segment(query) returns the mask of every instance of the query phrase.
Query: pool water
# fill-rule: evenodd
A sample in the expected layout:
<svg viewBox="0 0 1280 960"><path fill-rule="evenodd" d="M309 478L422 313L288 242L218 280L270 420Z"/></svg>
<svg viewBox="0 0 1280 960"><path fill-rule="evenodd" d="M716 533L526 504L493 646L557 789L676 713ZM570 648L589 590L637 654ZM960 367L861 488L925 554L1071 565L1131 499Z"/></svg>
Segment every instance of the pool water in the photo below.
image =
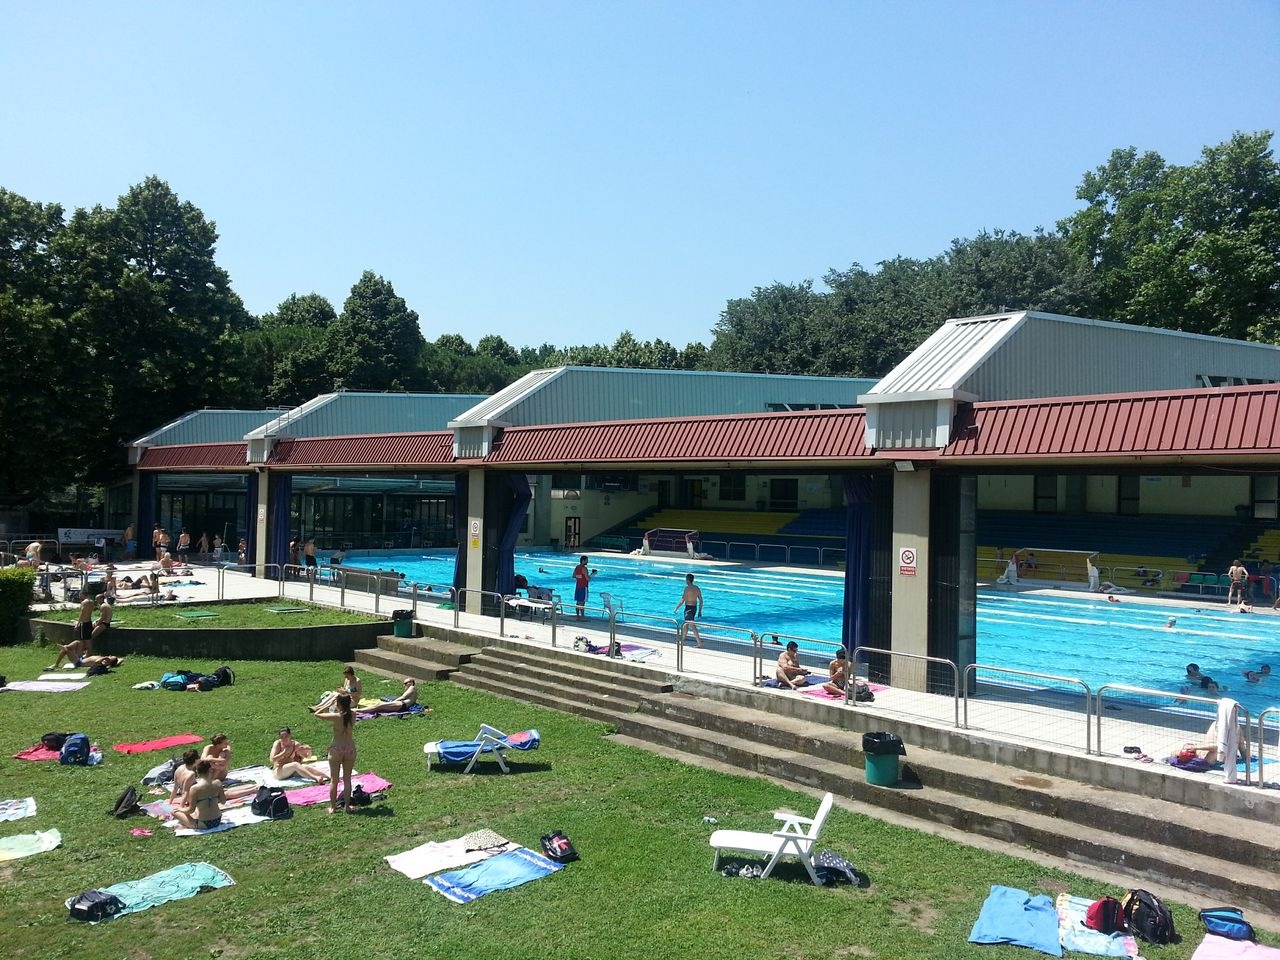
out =
<svg viewBox="0 0 1280 960"><path fill-rule="evenodd" d="M1129 598L1113 604L1097 598L979 591L977 599L977 661L995 666L1082 679L1094 689L1106 682L1177 692L1183 682L1186 663L1196 662L1255 717L1264 708L1280 704L1280 616L1236 614L1217 604L1198 609L1136 602ZM608 592L629 612L669 618L681 597L686 573L693 573L704 597L704 623L839 642L843 612L843 576L785 569L755 569L673 560L596 555L588 564L599 571L592 579L589 606L600 607L600 593ZM391 568L406 574L407 582L447 584L453 580L454 552L349 557L344 565L366 569ZM531 585L554 588L565 602L572 601L575 556L549 552L517 552L515 568ZM1271 663L1273 676L1257 684L1246 683L1242 673Z"/></svg>

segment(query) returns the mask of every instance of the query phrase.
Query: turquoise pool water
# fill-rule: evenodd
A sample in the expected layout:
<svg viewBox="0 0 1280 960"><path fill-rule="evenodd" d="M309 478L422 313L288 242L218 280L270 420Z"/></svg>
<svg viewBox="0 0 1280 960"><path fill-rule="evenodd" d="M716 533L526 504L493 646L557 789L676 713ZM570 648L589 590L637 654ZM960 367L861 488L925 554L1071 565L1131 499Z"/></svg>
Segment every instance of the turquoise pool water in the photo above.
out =
<svg viewBox="0 0 1280 960"><path fill-rule="evenodd" d="M1119 683L1177 692L1189 661L1197 663L1255 716L1266 707L1280 705L1280 616L1231 614L1220 604L1195 609L1134 602L1130 597L1117 604L1087 597L1014 595L995 591L978 591L978 662L995 666L1079 678L1095 689L1103 683ZM673 560L644 560L627 556L599 556L590 562L599 571L593 579L590 606L600 606L599 593L608 591L628 611L669 618L681 596L686 573L693 573L704 594L704 622L828 641L839 641L843 602L843 576L792 570L761 570ZM407 575L407 582L446 584L452 581L454 554L449 552L348 558L345 566L369 569L392 568ZM574 556L558 553L518 552L515 569L532 584L555 589L565 601L572 601ZM1242 673L1271 663L1273 676L1259 684L1246 683Z"/></svg>

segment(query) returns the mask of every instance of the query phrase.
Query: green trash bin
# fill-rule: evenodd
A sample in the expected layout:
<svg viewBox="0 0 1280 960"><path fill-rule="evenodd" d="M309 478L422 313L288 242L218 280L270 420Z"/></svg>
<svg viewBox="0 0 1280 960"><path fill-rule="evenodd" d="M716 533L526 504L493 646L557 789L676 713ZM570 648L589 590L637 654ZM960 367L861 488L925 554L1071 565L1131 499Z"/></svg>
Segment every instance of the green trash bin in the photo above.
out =
<svg viewBox="0 0 1280 960"><path fill-rule="evenodd" d="M392 612L393 632L394 636L398 638L412 638L414 635L414 622L412 618L412 612L409 610L397 610Z"/></svg>
<svg viewBox="0 0 1280 960"><path fill-rule="evenodd" d="M905 748L899 736L885 732L870 732L863 735L863 750L865 757L866 780L869 784L881 786L895 786L900 780L900 757L905 755Z"/></svg>

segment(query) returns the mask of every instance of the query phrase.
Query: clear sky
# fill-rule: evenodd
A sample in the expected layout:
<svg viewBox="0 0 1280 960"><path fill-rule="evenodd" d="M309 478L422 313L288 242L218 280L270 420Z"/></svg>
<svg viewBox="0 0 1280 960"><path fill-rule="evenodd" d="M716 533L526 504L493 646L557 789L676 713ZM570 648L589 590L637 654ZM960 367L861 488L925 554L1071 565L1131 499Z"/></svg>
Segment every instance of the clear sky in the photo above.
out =
<svg viewBox="0 0 1280 960"><path fill-rule="evenodd" d="M609 343L625 329L642 339L707 342L725 301L775 281L795 282L858 262L868 267L897 255L928 257L987 227L1029 232L1073 212L1080 176L1129 144L1184 164L1234 132L1280 128L1280 2L989 0L982 2L680 2L84 3L0 2L0 185L32 199L76 206L106 205L149 174L158 175L219 225L218 259L252 312L266 312L290 293L320 292L340 305L364 268L382 274L421 316L425 336L499 334L515 345Z"/></svg>

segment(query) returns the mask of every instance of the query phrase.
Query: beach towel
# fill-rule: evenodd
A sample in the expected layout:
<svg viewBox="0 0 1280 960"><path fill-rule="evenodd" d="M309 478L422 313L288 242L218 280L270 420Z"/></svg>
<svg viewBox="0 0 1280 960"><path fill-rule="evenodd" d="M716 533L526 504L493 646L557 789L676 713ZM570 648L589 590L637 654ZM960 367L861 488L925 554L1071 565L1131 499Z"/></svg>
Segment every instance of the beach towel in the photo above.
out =
<svg viewBox="0 0 1280 960"><path fill-rule="evenodd" d="M117 919L128 914L140 912L173 900L185 899L194 896L206 887L214 889L234 885L234 880L223 871L207 863L198 862L183 864L148 876L135 881L127 881L103 888L98 892L116 896L123 905L123 909L110 919ZM74 898L66 900L68 907Z"/></svg>
<svg viewBox="0 0 1280 960"><path fill-rule="evenodd" d="M49 693L72 692L77 691L89 685L89 681L69 682L61 680L54 681L39 680L17 681L12 682L0 688L0 692L44 692Z"/></svg>
<svg viewBox="0 0 1280 960"><path fill-rule="evenodd" d="M832 694L825 690L820 686L813 686L800 691L802 695L813 697L819 699L843 702L845 698L843 693L839 694ZM867 683L867 688L873 692L878 692L889 689L884 685L871 683ZM823 679L823 683L828 682Z"/></svg>
<svg viewBox="0 0 1280 960"><path fill-rule="evenodd" d="M478 831L449 841L425 843L402 853L390 855L385 858L391 868L416 881L428 875L465 866L516 849L517 845L489 831Z"/></svg>
<svg viewBox="0 0 1280 960"><path fill-rule="evenodd" d="M969 935L969 943L1004 943L1028 947L1056 957L1062 956L1057 912L1052 901L1045 895L1032 896L1022 890L994 884Z"/></svg>
<svg viewBox="0 0 1280 960"><path fill-rule="evenodd" d="M1207 933L1203 940L1192 955L1190 960L1280 960L1280 949L1248 941L1237 941Z"/></svg>
<svg viewBox="0 0 1280 960"><path fill-rule="evenodd" d="M86 672L67 673L55 672L51 673L43 673L38 676L37 680L42 681L71 681L87 679L88 676ZM74 668L74 664L68 665Z"/></svg>
<svg viewBox="0 0 1280 960"><path fill-rule="evenodd" d="M512 888L561 870L563 866L537 853L522 847L517 848L456 871L452 871L426 878L423 882L432 889L456 903L469 903L488 893Z"/></svg>
<svg viewBox="0 0 1280 960"><path fill-rule="evenodd" d="M1059 937L1062 947L1067 950L1101 956L1134 958L1138 956L1137 940L1132 936L1121 933L1107 934L1088 928L1085 924L1086 914L1093 901L1063 893L1056 898L1056 905L1059 921Z"/></svg>
<svg viewBox="0 0 1280 960"><path fill-rule="evenodd" d="M0 822L14 821L35 815L37 811L36 802L32 796L24 799L13 799L0 801Z"/></svg>
<svg viewBox="0 0 1280 960"><path fill-rule="evenodd" d="M224 780L224 786L231 786L239 784L253 783L262 786L285 788L308 786L314 785L315 781L302 777L296 777L280 779L275 776L271 768L265 765L251 765L230 770Z"/></svg>
<svg viewBox="0 0 1280 960"><path fill-rule="evenodd" d="M57 760L60 755L60 751L47 749L41 743L12 756L16 759L34 761Z"/></svg>
<svg viewBox="0 0 1280 960"><path fill-rule="evenodd" d="M175 735L155 740L131 743L123 743L112 745L115 751L126 754L132 754L164 749L175 746L199 742L203 740L202 736L191 733Z"/></svg>
<svg viewBox="0 0 1280 960"><path fill-rule="evenodd" d="M816 686L820 688L823 684L830 682L830 676L811 674L803 678L803 682L802 686ZM782 684L775 678L771 677L761 680L760 686L768 688L774 688L791 689Z"/></svg>
<svg viewBox="0 0 1280 960"><path fill-rule="evenodd" d="M221 832L241 826L250 825L266 821L271 818L254 814L248 805L223 809L221 822L216 826L204 829L181 828L177 826L177 821L171 819L166 824L174 829L175 836L197 836Z"/></svg>
<svg viewBox="0 0 1280 960"><path fill-rule="evenodd" d="M285 795L291 806L305 806L329 801L329 785L325 784L287 791ZM379 792L393 786L390 782L372 773L366 773L352 777L352 786L353 792L356 785L362 786L365 792L371 794Z"/></svg>
<svg viewBox="0 0 1280 960"><path fill-rule="evenodd" d="M29 834L16 835L0 839L0 861L5 861L23 858L52 850L61 845L62 840L60 832L56 829L45 831L39 831Z"/></svg>
<svg viewBox="0 0 1280 960"><path fill-rule="evenodd" d="M413 704L408 709L391 713L382 712L378 713L362 712L356 712L355 717L356 721L384 718L398 718L402 719L408 717L425 715L427 711L425 707L420 704Z"/></svg>

